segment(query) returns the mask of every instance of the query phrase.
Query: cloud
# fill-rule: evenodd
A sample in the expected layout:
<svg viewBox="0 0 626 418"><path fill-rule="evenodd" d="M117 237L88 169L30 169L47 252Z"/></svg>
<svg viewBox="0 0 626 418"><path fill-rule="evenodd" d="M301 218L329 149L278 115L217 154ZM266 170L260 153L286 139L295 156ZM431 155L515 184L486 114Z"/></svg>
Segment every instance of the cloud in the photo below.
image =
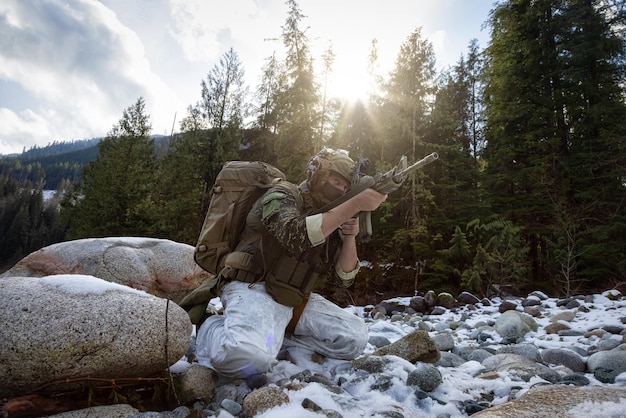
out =
<svg viewBox="0 0 626 418"><path fill-rule="evenodd" d="M224 45L231 44L250 36L262 16L256 1L250 0L229 0L229 7L219 7L215 2L199 0L170 0L169 4L174 23L171 32L190 61L199 61L212 62L223 53Z"/></svg>
<svg viewBox="0 0 626 418"><path fill-rule="evenodd" d="M4 108L0 108L0 122L2 126L2 131L5 138L0 143L0 154L8 154L28 144L34 144L37 137L43 132L48 132L48 125L46 120L40 116L29 110L24 111L19 114L8 109Z"/></svg>
<svg viewBox="0 0 626 418"><path fill-rule="evenodd" d="M30 108L17 112L1 99L0 123L11 126L12 130L3 130L0 139L5 144L13 143L17 140L28 146L38 137L63 133L63 140L103 135L120 119L123 110L134 103L139 97L145 97L148 110L156 107L156 101L177 105L174 95L158 76L152 71L143 46L137 35L121 23L112 11L100 3L92 0L42 1L36 3L13 0L4 0L0 10L0 78L20 84L23 90L31 95ZM49 141L61 138L49 137ZM69 134L79 137L67 138Z"/></svg>

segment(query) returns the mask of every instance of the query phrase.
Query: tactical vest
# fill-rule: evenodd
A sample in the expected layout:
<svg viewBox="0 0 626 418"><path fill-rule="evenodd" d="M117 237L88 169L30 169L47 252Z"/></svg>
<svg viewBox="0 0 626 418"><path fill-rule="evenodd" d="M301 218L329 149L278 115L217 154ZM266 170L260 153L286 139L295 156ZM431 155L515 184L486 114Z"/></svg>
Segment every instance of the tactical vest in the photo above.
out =
<svg viewBox="0 0 626 418"><path fill-rule="evenodd" d="M324 271L320 268L318 263L324 249L328 250L325 244L311 248L299 255L289 254L279 241L268 233L262 223L260 216L262 197L255 203L248 214L245 227L241 235L241 241L237 247L225 260L226 269L221 274L226 278L247 282L252 286L258 282L264 281L266 289L275 301L286 306L295 307L301 305L307 298L315 286L320 276ZM304 212L306 206L300 193L295 185L286 182L278 187L292 194L296 199L300 211Z"/></svg>

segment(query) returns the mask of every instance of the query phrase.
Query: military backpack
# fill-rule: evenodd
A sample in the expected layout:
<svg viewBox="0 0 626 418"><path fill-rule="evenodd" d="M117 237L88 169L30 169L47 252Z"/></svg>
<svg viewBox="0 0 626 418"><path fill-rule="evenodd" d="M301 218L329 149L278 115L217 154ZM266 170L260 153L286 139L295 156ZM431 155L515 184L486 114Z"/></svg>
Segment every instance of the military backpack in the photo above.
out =
<svg viewBox="0 0 626 418"><path fill-rule="evenodd" d="M226 256L232 252L239 243L241 233L245 225L247 215L256 200L268 189L279 183L284 182L286 177L283 172L268 163L256 161L230 161L225 163L218 175L212 189L210 202L194 253L194 259L199 266L210 273L217 274L223 269Z"/></svg>

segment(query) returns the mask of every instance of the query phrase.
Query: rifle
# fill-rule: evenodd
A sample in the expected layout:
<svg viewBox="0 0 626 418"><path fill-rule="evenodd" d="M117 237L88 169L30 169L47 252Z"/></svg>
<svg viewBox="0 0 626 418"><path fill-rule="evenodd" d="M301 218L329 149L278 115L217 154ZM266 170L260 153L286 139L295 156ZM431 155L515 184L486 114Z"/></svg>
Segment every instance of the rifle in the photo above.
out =
<svg viewBox="0 0 626 418"><path fill-rule="evenodd" d="M339 198L331 202L314 212L314 214L325 212L345 202L368 188L372 188L382 194L388 194L398 189L407 179L409 174L439 158L437 153L433 152L422 159L407 167L407 157L403 154L398 165L384 173L376 173L374 176L362 175L356 170L350 190L345 194ZM372 235L371 216L371 212L362 212L358 214L360 221L360 228L361 240L365 242L369 241Z"/></svg>

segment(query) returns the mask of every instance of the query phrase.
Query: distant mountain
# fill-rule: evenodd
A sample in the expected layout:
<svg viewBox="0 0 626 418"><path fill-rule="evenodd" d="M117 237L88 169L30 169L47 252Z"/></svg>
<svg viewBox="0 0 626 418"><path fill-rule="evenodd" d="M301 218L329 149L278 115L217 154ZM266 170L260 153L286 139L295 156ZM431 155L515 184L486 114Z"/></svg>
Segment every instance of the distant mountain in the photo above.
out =
<svg viewBox="0 0 626 418"><path fill-rule="evenodd" d="M61 187L66 188L70 185L80 182L84 165L95 159L99 151L98 144L104 138L93 138L93 139L64 142L54 142L42 147L36 146L22 153L9 156L0 156L0 177L10 177L21 183L29 182L35 186L39 185L46 189L55 190ZM169 136L154 135L155 148L166 152L169 144Z"/></svg>

